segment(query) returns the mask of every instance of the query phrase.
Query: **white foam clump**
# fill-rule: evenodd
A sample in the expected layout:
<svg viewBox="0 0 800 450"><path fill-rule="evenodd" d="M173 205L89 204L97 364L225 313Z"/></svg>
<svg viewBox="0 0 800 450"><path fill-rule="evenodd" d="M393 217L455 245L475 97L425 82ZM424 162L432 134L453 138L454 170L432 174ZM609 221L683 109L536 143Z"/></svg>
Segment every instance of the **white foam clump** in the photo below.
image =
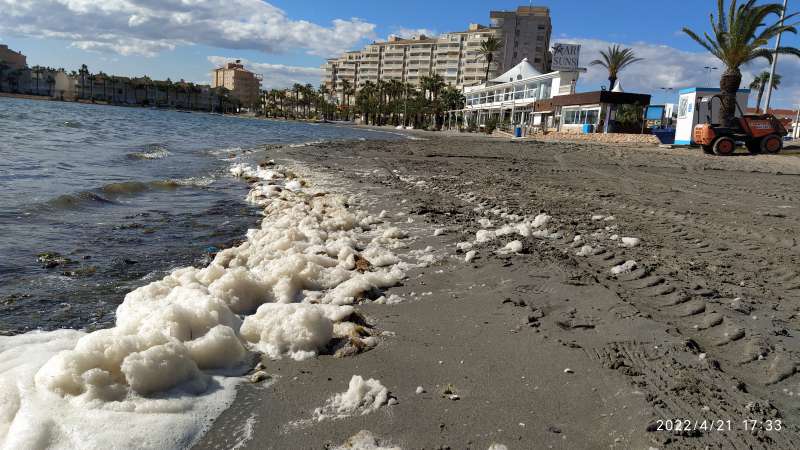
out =
<svg viewBox="0 0 800 450"><path fill-rule="evenodd" d="M477 255L477 253L475 250L471 250L467 252L465 256L465 261L466 263L470 263L474 260Z"/></svg>
<svg viewBox="0 0 800 450"><path fill-rule="evenodd" d="M402 303L404 301L403 297L399 296L395 294L392 294L387 297L385 296L381 296L372 303L381 304L388 304L390 305Z"/></svg>
<svg viewBox="0 0 800 450"><path fill-rule="evenodd" d="M583 245L576 253L577 256L585 257L590 256L594 252L594 248L590 245Z"/></svg>
<svg viewBox="0 0 800 450"><path fill-rule="evenodd" d="M475 239L476 243L483 243L488 242L496 238L496 234L495 231L483 229L476 231L476 237Z"/></svg>
<svg viewBox="0 0 800 450"><path fill-rule="evenodd" d="M319 350L326 346L333 336L333 328L334 318L340 320L353 312L352 307L323 305L337 310L328 310L331 317L327 317L321 306L309 304L291 304L269 303L260 306L255 314L247 317L241 327L240 334L246 341L253 343L253 347L273 358L278 358L285 354L296 360L308 359L315 356Z"/></svg>
<svg viewBox="0 0 800 450"><path fill-rule="evenodd" d="M86 392L68 401L61 394L42 383L41 376L48 376L42 367L72 349L89 334L75 330L59 330L48 332L34 332L8 337L0 337L0 449L69 448L99 449L132 447L143 448L188 448L209 425L209 419L217 416L233 402L238 378L209 375L204 383L216 383L219 387L195 398L190 389L199 385L182 386L167 396L146 397L133 393L115 402L106 402L101 399L107 395L115 396L113 384L101 368L86 372L83 376L96 392ZM174 367L175 360L165 360L165 367ZM125 423L124 430L108 424ZM102 358L102 355L94 354L86 358Z"/></svg>
<svg viewBox="0 0 800 450"><path fill-rule="evenodd" d="M505 246L498 250L498 253L504 254L517 253L521 252L523 248L522 242L518 240L515 240L510 242Z"/></svg>
<svg viewBox="0 0 800 450"><path fill-rule="evenodd" d="M161 444L179 439L188 440L220 412L214 407L234 395L236 379L210 375L207 370L241 375L251 350L259 350L272 357L309 358L325 348L332 337L339 337L336 326L354 312L349 305L369 292L396 284L405 275L397 265L359 273L353 261L360 248L364 254L381 255L386 265L392 261L386 246L393 246L402 232L377 229L367 233L373 220L366 213L350 211L346 198L333 194L312 195L287 189L291 182L281 168L266 169L235 165L231 173L260 179L253 183L249 198L265 209L261 228L248 231L245 243L219 252L207 268L183 268L127 294L116 312L116 327L87 334L70 335L71 341L28 364L23 374L6 378L15 366L4 366L0 384L0 446L13 442L34 443L44 439L58 447L71 447L70 442L95 442L84 431L103 434L87 425L68 435L54 430L70 429L70 421L100 410L137 413L123 421L132 429L157 421L156 429L168 429L164 435L154 434L143 439L130 433L117 433L105 447L175 447ZM8 350L24 354L41 348L40 341L20 339L4 342ZM282 186L273 196L253 194ZM192 414L204 408L207 415L199 422ZM176 413L160 420L149 413ZM70 412L51 416L49 410ZM38 447L42 445L14 445L10 447ZM96 419L95 425L109 422Z"/></svg>
<svg viewBox="0 0 800 450"><path fill-rule="evenodd" d="M443 228L437 228L436 230L435 228L433 235L434 237L442 235L446 232L445 231Z"/></svg>
<svg viewBox="0 0 800 450"><path fill-rule="evenodd" d="M350 380L347 391L336 394L327 400L324 406L315 409L313 416L317 422L329 419L338 419L356 415L365 415L377 410L389 402L389 391L378 380L370 378L366 380L362 376L354 375Z"/></svg>
<svg viewBox="0 0 800 450"><path fill-rule="evenodd" d="M622 237L620 246L631 248L639 245L641 241L639 238L631 237Z"/></svg>
<svg viewBox="0 0 800 450"><path fill-rule="evenodd" d="M470 242L460 242L456 244L457 249L461 250L462 251L467 251L473 248L474 244Z"/></svg>
<svg viewBox="0 0 800 450"><path fill-rule="evenodd" d="M540 228L545 226L551 220L551 216L550 216L546 214L540 214L536 216L531 224L534 228Z"/></svg>
<svg viewBox="0 0 800 450"><path fill-rule="evenodd" d="M402 450L401 447L391 445L383 441L367 430L361 430L361 431L347 439L344 444L332 448L332 450Z"/></svg>
<svg viewBox="0 0 800 450"><path fill-rule="evenodd" d="M633 260L629 260L619 265L615 266L610 269L611 273L616 275L624 273L628 273L635 269L637 266L637 262Z"/></svg>
<svg viewBox="0 0 800 450"><path fill-rule="evenodd" d="M492 443L488 449L489 450L509 450L507 446L503 444L496 443Z"/></svg>

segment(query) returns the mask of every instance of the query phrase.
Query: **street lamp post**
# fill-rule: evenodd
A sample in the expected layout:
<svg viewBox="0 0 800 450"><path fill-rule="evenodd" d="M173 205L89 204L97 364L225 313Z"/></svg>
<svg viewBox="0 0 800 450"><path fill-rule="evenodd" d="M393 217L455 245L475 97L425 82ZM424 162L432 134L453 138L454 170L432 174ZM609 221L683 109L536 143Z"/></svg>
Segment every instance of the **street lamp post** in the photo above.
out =
<svg viewBox="0 0 800 450"><path fill-rule="evenodd" d="M781 38L781 32L776 36L775 52L772 57L769 81L766 94L765 105L765 113L769 112L770 101L773 88L773 84L777 61L778 56L777 51L780 46ZM784 0L782 14L781 12L780 26L783 26L784 24L785 15L788 4L788 0Z"/></svg>
<svg viewBox="0 0 800 450"><path fill-rule="evenodd" d="M704 66L705 71L706 69L707 74L706 81L709 82L710 82L710 76L711 72L718 69L717 67L709 66Z"/></svg>

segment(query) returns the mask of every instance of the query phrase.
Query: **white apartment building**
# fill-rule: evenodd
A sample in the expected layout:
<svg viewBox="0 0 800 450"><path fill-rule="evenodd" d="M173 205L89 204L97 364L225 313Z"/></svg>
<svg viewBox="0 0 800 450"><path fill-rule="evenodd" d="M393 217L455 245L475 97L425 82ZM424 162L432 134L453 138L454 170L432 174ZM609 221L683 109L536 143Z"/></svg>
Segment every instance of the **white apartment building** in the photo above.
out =
<svg viewBox="0 0 800 450"><path fill-rule="evenodd" d="M329 59L324 66L326 87L341 100L343 82L356 90L368 81L372 82L396 80L418 85L422 77L435 73L441 75L447 84L460 88L485 82L486 61L479 53L480 46L490 35L505 43L503 49L498 52L489 68L489 78L494 77L526 58L541 72L549 71L549 47L551 28L548 8L522 7L515 12L491 11L493 26L470 24L466 31L446 33L434 38L421 35L406 39L392 37L386 42L375 42L358 51L347 52L338 58Z"/></svg>

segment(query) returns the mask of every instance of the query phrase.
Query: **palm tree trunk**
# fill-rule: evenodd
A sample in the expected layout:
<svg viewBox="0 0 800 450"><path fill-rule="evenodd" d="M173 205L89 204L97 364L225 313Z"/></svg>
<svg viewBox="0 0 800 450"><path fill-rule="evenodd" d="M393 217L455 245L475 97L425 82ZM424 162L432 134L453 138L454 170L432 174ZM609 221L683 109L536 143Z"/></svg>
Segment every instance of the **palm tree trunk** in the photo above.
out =
<svg viewBox="0 0 800 450"><path fill-rule="evenodd" d="M742 75L738 68L728 68L722 75L720 79L721 99L721 110L722 122L724 126L729 127L733 126L735 122L736 106L736 95L741 83Z"/></svg>
<svg viewBox="0 0 800 450"><path fill-rule="evenodd" d="M761 111L761 107L763 94L765 89L766 84L762 82L762 83L759 84L759 88L757 97L756 110L757 113Z"/></svg>
<svg viewBox="0 0 800 450"><path fill-rule="evenodd" d="M607 79L609 79L609 91L613 91L616 85L617 79L616 77L611 77L611 76Z"/></svg>

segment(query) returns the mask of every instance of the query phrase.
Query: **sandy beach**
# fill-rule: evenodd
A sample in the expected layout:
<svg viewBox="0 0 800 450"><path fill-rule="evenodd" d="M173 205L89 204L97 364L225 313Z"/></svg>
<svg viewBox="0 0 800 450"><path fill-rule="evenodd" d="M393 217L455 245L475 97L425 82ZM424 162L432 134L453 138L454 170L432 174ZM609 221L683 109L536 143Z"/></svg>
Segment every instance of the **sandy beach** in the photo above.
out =
<svg viewBox="0 0 800 450"><path fill-rule="evenodd" d="M235 405L221 415L197 448L334 448L364 429L372 434L352 440L390 448L547 448L797 448L800 443L797 403L797 316L800 282L797 266L798 196L793 192L800 174L800 159L788 155L718 158L694 150L618 147L444 136L414 131L417 139L397 142L349 142L269 149L267 157L338 178L338 188L356 194L361 205L408 233L403 254L432 255L383 295L398 295L403 301L389 305L366 300L355 307L381 335L379 344L369 351L342 359L326 355L300 362L284 359L264 362L272 383L241 385ZM366 414L327 420L308 420L333 394L345 391L353 374L381 381L394 400ZM523 217L534 218L533 229L509 229Z"/></svg>

